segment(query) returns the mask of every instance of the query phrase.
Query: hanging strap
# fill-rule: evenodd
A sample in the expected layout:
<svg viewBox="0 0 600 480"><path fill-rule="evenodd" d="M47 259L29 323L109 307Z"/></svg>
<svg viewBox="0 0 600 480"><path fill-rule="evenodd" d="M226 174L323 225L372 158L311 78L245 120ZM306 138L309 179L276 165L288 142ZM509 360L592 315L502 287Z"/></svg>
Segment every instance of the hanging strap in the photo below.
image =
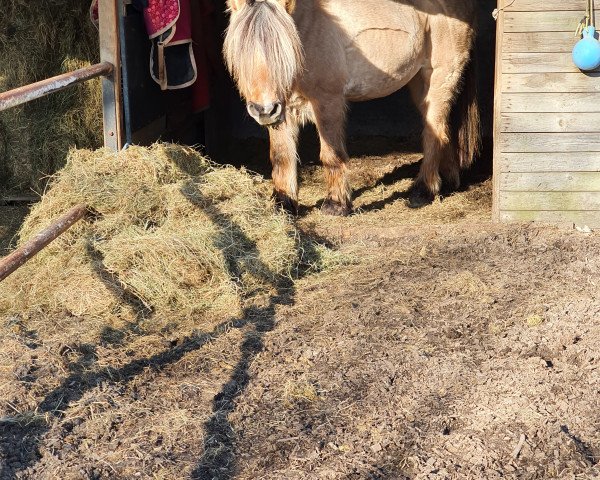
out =
<svg viewBox="0 0 600 480"><path fill-rule="evenodd" d="M584 29L585 29L594 23L595 19L594 18L594 11L593 0L588 0L587 8L585 17L580 22L575 33L575 36L582 36Z"/></svg>

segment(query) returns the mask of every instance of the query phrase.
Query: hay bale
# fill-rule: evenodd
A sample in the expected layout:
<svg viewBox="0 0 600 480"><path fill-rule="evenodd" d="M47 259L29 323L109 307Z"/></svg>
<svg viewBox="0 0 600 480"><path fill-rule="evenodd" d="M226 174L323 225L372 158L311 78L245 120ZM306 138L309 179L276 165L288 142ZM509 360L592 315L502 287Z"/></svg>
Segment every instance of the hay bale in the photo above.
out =
<svg viewBox="0 0 600 480"><path fill-rule="evenodd" d="M100 79L95 79L67 90L0 113L0 189L22 189L31 188L42 190L45 183L44 177L62 167L69 148L76 146L80 148L97 148L102 143L102 116ZM0 28L0 92L96 63L99 55L98 33L89 19L89 2L77 0L50 0L34 3L23 0L0 0L3 22Z"/></svg>
<svg viewBox="0 0 600 480"><path fill-rule="evenodd" d="M134 147L118 153L107 150L72 150L65 168L52 179L50 188L25 221L20 232L21 241L25 241L75 204L86 203L96 212L95 216L78 223L0 285L0 315L26 322L42 337L44 329L55 328L48 318L65 321L78 327L78 341L95 343L108 331L125 331L134 325L148 333L163 335L177 331L178 335L198 329L206 330L239 315L245 306L277 291L283 279L293 278L304 253L297 233L287 214L276 212L270 195L271 185L260 177L232 167L216 166L190 148L171 145L156 145L150 148Z"/></svg>

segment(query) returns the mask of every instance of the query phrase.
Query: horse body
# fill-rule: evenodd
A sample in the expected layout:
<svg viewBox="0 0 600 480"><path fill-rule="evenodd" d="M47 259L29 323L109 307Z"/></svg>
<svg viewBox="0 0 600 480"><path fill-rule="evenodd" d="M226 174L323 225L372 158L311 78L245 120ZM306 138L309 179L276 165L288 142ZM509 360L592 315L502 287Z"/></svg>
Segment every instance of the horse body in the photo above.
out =
<svg viewBox="0 0 600 480"><path fill-rule="evenodd" d="M300 80L300 90L310 92L328 83L328 89L342 89L345 98L350 101L362 101L387 96L405 86L421 67L425 60L424 43L425 20L413 7L390 0L376 0L354 1L332 0L322 3L317 11L310 1L298 6L293 16L299 31L306 52L319 51L319 56L306 55L306 73ZM324 70L323 65L329 66Z"/></svg>
<svg viewBox="0 0 600 480"><path fill-rule="evenodd" d="M321 143L321 158L324 168L329 192L322 209L328 214L347 214L351 209L351 191L347 178L345 139L346 102L367 100L386 96L407 85L424 118L424 159L411 196L412 205L419 206L428 202L440 191L442 179L452 188L458 187L460 168L469 165L477 151L479 138L477 106L472 85L461 86L469 64L474 37L473 28L475 9L473 0L302 0L295 4L290 0L230 0L231 18L225 42L225 55L241 92L246 98L250 115L269 128L270 148L275 194L284 207L294 210L297 205L297 159L296 146L299 126L307 120L316 123ZM291 58L276 50L280 47L287 52L295 52L300 44L303 57ZM451 111L458 108L456 125L451 125ZM235 42L251 49L244 52ZM248 60L249 51L254 52L255 58Z"/></svg>

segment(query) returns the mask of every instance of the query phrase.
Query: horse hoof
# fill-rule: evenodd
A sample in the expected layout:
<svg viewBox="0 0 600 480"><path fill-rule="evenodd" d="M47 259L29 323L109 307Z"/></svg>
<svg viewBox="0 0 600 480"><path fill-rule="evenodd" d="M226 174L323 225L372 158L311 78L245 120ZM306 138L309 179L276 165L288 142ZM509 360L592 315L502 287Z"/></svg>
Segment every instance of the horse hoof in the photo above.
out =
<svg viewBox="0 0 600 480"><path fill-rule="evenodd" d="M298 216L298 203L287 195L279 194L275 193L274 195L276 208L289 214L293 216Z"/></svg>
<svg viewBox="0 0 600 480"><path fill-rule="evenodd" d="M352 211L351 206L347 205L343 205L340 203L328 198L326 199L321 207L321 211L323 214L337 216L348 216Z"/></svg>
<svg viewBox="0 0 600 480"><path fill-rule="evenodd" d="M426 206L430 204L434 201L435 197L429 190L422 186L414 187L410 193L408 204L409 208L413 208L415 209L420 208Z"/></svg>

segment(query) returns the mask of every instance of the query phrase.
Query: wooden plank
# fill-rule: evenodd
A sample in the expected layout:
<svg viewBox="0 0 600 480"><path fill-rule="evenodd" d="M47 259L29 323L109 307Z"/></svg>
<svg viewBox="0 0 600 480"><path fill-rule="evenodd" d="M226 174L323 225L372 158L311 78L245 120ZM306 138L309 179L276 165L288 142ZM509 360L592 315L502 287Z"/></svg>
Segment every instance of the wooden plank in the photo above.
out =
<svg viewBox="0 0 600 480"><path fill-rule="evenodd" d="M573 63L571 52L564 52L562 53L508 53L504 54L502 59L503 65L503 72L509 74L555 73L582 73Z"/></svg>
<svg viewBox="0 0 600 480"><path fill-rule="evenodd" d="M600 229L600 211L541 211L524 210L520 211L501 211L499 220L507 222L528 222L532 221L550 223L570 223L580 227L587 226L591 229Z"/></svg>
<svg viewBox="0 0 600 480"><path fill-rule="evenodd" d="M501 192L499 196L500 210L509 211L518 211L522 210L533 211L596 211L600 210L600 192Z"/></svg>
<svg viewBox="0 0 600 480"><path fill-rule="evenodd" d="M102 81L104 130L104 143L106 147L119 151L123 145L123 136L124 132L123 125L120 52L119 20L123 6L122 0L99 0L99 24L100 46L100 57L102 62L110 62L114 67L113 74L108 77L104 77Z"/></svg>
<svg viewBox="0 0 600 480"><path fill-rule="evenodd" d="M505 74L503 80L503 91L507 93L575 93L600 92L600 72L581 73L539 73L517 74Z"/></svg>
<svg viewBox="0 0 600 480"><path fill-rule="evenodd" d="M572 37L582 17L575 12L563 11L516 12L511 12L505 11L504 32L571 32Z"/></svg>
<svg viewBox="0 0 600 480"><path fill-rule="evenodd" d="M503 173L499 175L500 179L500 190L504 192L600 192L600 172L555 172L533 173Z"/></svg>
<svg viewBox="0 0 600 480"><path fill-rule="evenodd" d="M591 112L600 112L600 93L596 92L586 93L571 93L567 95L563 93L505 93L501 95L501 108L503 113L518 112L529 112L533 113L554 112L578 112L582 113Z"/></svg>
<svg viewBox="0 0 600 480"><path fill-rule="evenodd" d="M574 156L578 152L600 152L600 135L597 133L502 133L500 140L500 152L513 152L517 153L522 152L573 152Z"/></svg>
<svg viewBox="0 0 600 480"><path fill-rule="evenodd" d="M581 152L574 155L572 152L549 153L534 152L532 153L502 153L498 156L495 171L496 175L505 172L600 172L600 152Z"/></svg>
<svg viewBox="0 0 600 480"><path fill-rule="evenodd" d="M522 33L512 33L504 32L502 35L502 53L566 53L570 54L576 42L576 38L573 31L567 32L538 32L538 31Z"/></svg>
<svg viewBox="0 0 600 480"><path fill-rule="evenodd" d="M499 9L497 21L496 38L495 61L494 100L493 139L493 157L492 200L492 220L496 221L500 220L499 193L500 195L499 176L495 173L499 170L497 163L501 153L500 149L501 127L500 117L502 110L502 81L503 75L502 48L505 11L501 8L505 5L503 0L498 0L497 5Z"/></svg>
<svg viewBox="0 0 600 480"><path fill-rule="evenodd" d="M559 133L563 132L582 133L591 133L596 132L600 133L600 113L589 113L585 114L573 113L502 113L500 119L502 133L514 133L518 132L531 133Z"/></svg>
<svg viewBox="0 0 600 480"><path fill-rule="evenodd" d="M572 11L579 12L582 18L585 14L585 4L581 2L571 2L563 0L503 0L503 7L505 11L519 11L523 12L546 11Z"/></svg>

